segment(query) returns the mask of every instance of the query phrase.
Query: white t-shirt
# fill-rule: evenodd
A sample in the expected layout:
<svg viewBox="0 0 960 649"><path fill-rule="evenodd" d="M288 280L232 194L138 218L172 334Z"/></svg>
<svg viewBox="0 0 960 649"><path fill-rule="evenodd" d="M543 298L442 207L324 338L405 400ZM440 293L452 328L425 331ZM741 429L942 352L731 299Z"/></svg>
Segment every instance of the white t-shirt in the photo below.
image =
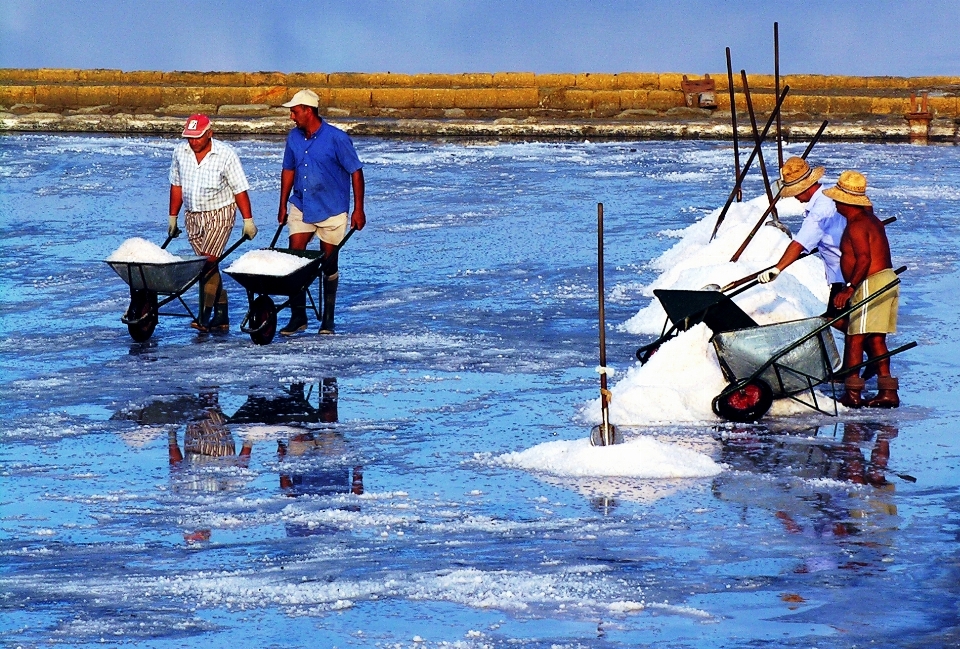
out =
<svg viewBox="0 0 960 649"><path fill-rule="evenodd" d="M817 247L825 266L827 283L843 283L844 281L840 267L840 241L846 226L846 219L837 212L835 202L823 194L822 186L806 204L802 225L794 240L808 252Z"/></svg>

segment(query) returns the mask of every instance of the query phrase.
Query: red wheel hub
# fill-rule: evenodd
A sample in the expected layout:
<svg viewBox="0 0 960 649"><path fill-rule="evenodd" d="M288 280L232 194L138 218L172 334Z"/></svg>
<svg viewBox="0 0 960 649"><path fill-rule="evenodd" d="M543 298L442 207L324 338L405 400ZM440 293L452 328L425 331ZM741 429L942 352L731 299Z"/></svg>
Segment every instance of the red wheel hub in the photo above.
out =
<svg viewBox="0 0 960 649"><path fill-rule="evenodd" d="M757 385L749 384L731 394L728 398L728 402L731 407L738 410L746 410L755 406L759 403L762 395L761 389Z"/></svg>

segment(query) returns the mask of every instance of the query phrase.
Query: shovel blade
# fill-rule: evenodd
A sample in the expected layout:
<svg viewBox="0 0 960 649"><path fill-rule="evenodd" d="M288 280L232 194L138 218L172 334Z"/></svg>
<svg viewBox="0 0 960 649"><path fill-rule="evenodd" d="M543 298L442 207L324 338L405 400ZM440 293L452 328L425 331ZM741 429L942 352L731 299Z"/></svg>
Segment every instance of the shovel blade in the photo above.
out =
<svg viewBox="0 0 960 649"><path fill-rule="evenodd" d="M590 438L591 446L604 446L624 443L623 437L619 430L612 424L607 424L607 434L604 436L603 424L595 426L591 431Z"/></svg>

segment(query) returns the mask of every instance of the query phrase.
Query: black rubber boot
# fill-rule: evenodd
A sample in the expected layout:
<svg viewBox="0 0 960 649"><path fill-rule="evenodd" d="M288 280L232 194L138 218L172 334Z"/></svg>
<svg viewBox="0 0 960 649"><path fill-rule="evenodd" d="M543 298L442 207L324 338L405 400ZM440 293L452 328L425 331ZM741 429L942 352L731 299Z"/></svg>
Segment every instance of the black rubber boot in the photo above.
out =
<svg viewBox="0 0 960 649"><path fill-rule="evenodd" d="M195 329L201 332L205 332L209 331L209 324L212 314L212 309L210 308L204 307L200 309L200 313L197 319L191 322L190 326Z"/></svg>
<svg viewBox="0 0 960 649"><path fill-rule="evenodd" d="M306 295L304 291L299 294L292 297L290 305L291 317L287 325L280 329L279 334L286 336L290 336L306 330L308 323L306 312Z"/></svg>
<svg viewBox="0 0 960 649"><path fill-rule="evenodd" d="M319 334L334 334L334 315L337 289L339 277L339 272L329 276L323 275L323 314Z"/></svg>
<svg viewBox="0 0 960 649"><path fill-rule="evenodd" d="M228 304L224 302L215 305L212 318L210 320L207 326L208 330L213 331L225 332L229 330L229 325Z"/></svg>

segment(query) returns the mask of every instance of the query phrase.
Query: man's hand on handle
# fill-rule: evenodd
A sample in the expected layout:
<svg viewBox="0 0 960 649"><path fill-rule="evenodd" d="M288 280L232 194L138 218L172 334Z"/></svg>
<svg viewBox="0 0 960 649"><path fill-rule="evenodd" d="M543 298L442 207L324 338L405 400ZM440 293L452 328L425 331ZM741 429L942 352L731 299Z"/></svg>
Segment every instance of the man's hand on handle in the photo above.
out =
<svg viewBox="0 0 960 649"><path fill-rule="evenodd" d="M363 208L357 208L352 212L351 223L351 227L357 230L362 230L365 225L366 221L365 213Z"/></svg>
<svg viewBox="0 0 960 649"><path fill-rule="evenodd" d="M168 236L172 238L177 237L180 233L178 226L178 215L174 214L168 216Z"/></svg>
<svg viewBox="0 0 960 649"><path fill-rule="evenodd" d="M776 279L779 275L781 271L776 267L774 267L760 273L757 277L758 282L762 284L770 283Z"/></svg>
<svg viewBox="0 0 960 649"><path fill-rule="evenodd" d="M243 221L243 228L242 233L248 240L252 240L257 234L258 230L252 218L244 218Z"/></svg>

